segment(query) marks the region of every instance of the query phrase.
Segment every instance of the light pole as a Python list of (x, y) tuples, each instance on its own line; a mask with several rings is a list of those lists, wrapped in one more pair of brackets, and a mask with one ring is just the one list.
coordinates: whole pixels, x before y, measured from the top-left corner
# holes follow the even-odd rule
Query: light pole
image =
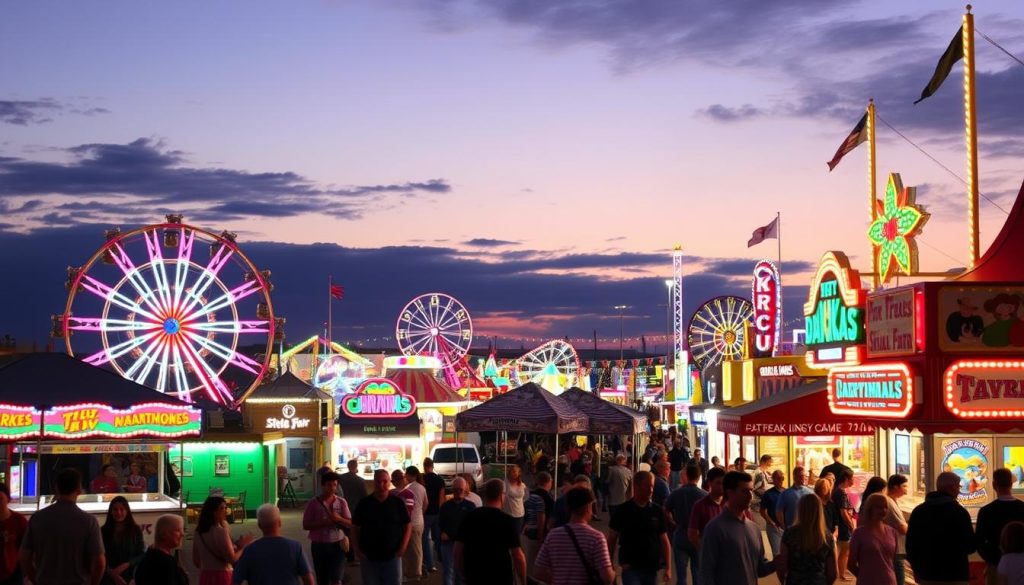
[(671, 362), (674, 343), (672, 328), (672, 312), (673, 304), (674, 280), (665, 278), (664, 283), (668, 291), (667, 308), (666, 312), (667, 316), (667, 321), (666, 328), (667, 334), (666, 341), (667, 345), (665, 366), (663, 370), (663, 391), (667, 397), (667, 391), (669, 387), (669, 373), (671, 370)]
[(618, 310), (620, 319), (620, 327), (619, 346), (620, 352), (619, 361), (622, 362), (623, 358), (623, 310), (630, 307), (626, 305), (617, 305), (613, 307)]

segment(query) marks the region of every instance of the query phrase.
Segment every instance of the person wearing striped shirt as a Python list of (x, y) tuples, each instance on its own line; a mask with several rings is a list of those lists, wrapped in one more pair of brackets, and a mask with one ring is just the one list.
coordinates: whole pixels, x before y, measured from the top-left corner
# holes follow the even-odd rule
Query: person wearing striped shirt
[(550, 585), (591, 585), (591, 574), (607, 585), (611, 585), (616, 578), (605, 536), (588, 524), (593, 514), (592, 506), (595, 500), (592, 490), (582, 487), (574, 487), (564, 495), (566, 506), (570, 511), (570, 522), (549, 532), (538, 554), (534, 574), (535, 578)]

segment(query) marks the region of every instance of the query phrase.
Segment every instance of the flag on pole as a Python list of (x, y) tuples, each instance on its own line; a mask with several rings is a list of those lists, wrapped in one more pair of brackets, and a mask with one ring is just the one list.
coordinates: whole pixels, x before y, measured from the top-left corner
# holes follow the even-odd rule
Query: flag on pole
[(935, 93), (949, 74), (954, 64), (963, 58), (963, 27), (961, 26), (937, 64), (934, 73), (927, 85), (923, 90), (919, 99), (914, 102), (914, 105), (929, 97)]
[(330, 295), (336, 299), (343, 300), (344, 296), (344, 287), (340, 285), (332, 284), (330, 286)]
[(826, 163), (830, 172), (836, 167), (844, 156), (853, 150), (860, 144), (868, 140), (867, 121), (867, 114), (866, 112), (835, 153), (831, 161)]
[(767, 239), (778, 239), (778, 216), (773, 221), (766, 225), (758, 228), (753, 231), (751, 239), (748, 242), (748, 248), (758, 244)]

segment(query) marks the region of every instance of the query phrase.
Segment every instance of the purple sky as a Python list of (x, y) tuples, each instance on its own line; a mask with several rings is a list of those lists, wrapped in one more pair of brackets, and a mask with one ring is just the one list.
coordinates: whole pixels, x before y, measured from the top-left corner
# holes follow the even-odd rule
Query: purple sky
[[(234, 231), (253, 262), (274, 272), (276, 309), (287, 317), (289, 339), (304, 339), (322, 324), (326, 275), (346, 285), (347, 299), (336, 307), (335, 338), (368, 341), (391, 335), (398, 310), (415, 294), (441, 289), (460, 298), (474, 316), (478, 334), (517, 337), (618, 337), (619, 319), (613, 305), (626, 303), (625, 336), (663, 336), (671, 247), (680, 242), (687, 252), (686, 310), (717, 294), (749, 295), (749, 273), (758, 257), (776, 258), (775, 241), (747, 250), (750, 231), (782, 212), (782, 255), (788, 317), (796, 317), (811, 271), (824, 250), (843, 250), (866, 269), (866, 148), (857, 149), (830, 175), (825, 164), (874, 96), (880, 116), (960, 176), (964, 176), (960, 65), (934, 97), (911, 106), (960, 23), (963, 2), (728, 2), (688, 9), (676, 1), (627, 2), (409, 0), (393, 2), (18, 3), (7, 6), (0, 26), (0, 171), (0, 262), (9, 283), (0, 293), (0, 334), (43, 341), (51, 314), (63, 310), (65, 266), (85, 263), (109, 226), (139, 227), (177, 210), (199, 228)], [(1024, 69), (979, 36), (977, 40), (982, 192), (1007, 210), (1020, 184), (1024, 155)], [(963, 185), (883, 125), (878, 129), (880, 191), (887, 171), (899, 171), (932, 216), (922, 237), (921, 268), (932, 272), (965, 265), (967, 252)], [(1011, 52), (1024, 57), (1024, 4), (998, 1), (977, 10), (976, 27)], [(981, 240), (987, 246), (1006, 214), (983, 201)]]

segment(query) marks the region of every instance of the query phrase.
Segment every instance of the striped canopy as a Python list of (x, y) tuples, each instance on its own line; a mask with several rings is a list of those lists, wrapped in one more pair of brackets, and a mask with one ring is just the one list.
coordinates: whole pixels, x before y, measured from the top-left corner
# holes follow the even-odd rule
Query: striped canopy
[(386, 377), (394, 382), (405, 393), (412, 396), (418, 404), (462, 402), (466, 400), (454, 391), (446, 384), (437, 379), (430, 370), (422, 369), (395, 369), (388, 372)]
[(631, 434), (645, 432), (647, 423), (647, 418), (645, 414), (630, 408), (607, 401), (592, 393), (583, 390), (574, 386), (559, 396), (589, 416), (589, 433), (594, 434)]
[(456, 417), (456, 428), (458, 432), (475, 431), (509, 431), (559, 434), (586, 433), (589, 425), (589, 417), (575, 407), (536, 384), (531, 382), (494, 397), (478, 406), (459, 413)]

